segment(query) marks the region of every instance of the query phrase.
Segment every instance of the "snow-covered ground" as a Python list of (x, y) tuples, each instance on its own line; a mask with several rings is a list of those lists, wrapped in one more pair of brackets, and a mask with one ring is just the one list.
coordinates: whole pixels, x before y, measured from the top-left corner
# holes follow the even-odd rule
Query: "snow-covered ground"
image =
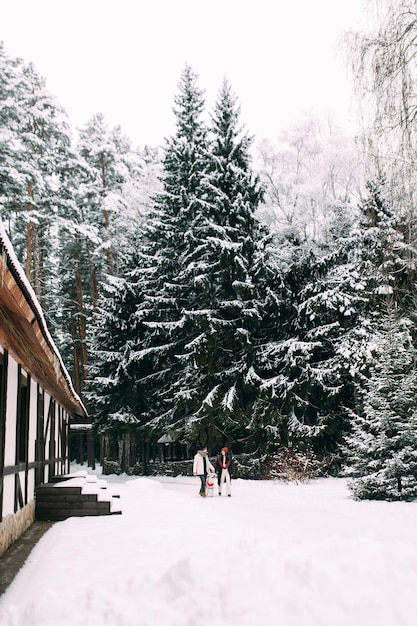
[(27, 562), (0, 601), (0, 625), (5, 626), (191, 626), (207, 626), (222, 623), (232, 626), (413, 626), (417, 623), (417, 503), (356, 502), (351, 499), (344, 479), (321, 479), (300, 485), (271, 482), (234, 480), (232, 498), (216, 496), (204, 499), (198, 496), (199, 480), (195, 478), (139, 478), (108, 476), (110, 487), (120, 492), (123, 514), (106, 517), (73, 518), (55, 524), (35, 547)]

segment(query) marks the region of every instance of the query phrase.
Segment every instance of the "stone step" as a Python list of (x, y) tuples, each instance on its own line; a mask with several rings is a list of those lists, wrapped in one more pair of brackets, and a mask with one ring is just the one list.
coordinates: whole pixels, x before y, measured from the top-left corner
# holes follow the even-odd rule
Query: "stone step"
[(93, 480), (88, 480), (88, 476), (77, 476), (67, 477), (61, 481), (38, 485), (35, 490), (35, 519), (58, 521), (74, 516), (103, 515), (122, 514), (119, 497), (108, 490), (106, 481), (99, 481), (94, 475)]

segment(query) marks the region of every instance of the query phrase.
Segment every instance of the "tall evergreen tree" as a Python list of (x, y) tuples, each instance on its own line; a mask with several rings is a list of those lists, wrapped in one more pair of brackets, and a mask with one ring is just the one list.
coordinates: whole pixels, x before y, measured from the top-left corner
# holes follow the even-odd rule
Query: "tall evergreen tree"
[(91, 180), (91, 172), (89, 166), (76, 152), (73, 158), (63, 165), (61, 176), (62, 180), (62, 190), (57, 223), (58, 242), (56, 263), (59, 280), (56, 289), (58, 306), (54, 307), (60, 350), (66, 358), (77, 391), (82, 394), (87, 374), (88, 356), (88, 329), (91, 324), (97, 301), (99, 289), (95, 253), (101, 242), (99, 225), (89, 223), (85, 196)]
[(97, 114), (81, 129), (77, 147), (80, 154), (90, 168), (90, 180), (84, 183), (84, 194), (83, 205), (84, 221), (98, 228), (101, 243), (94, 252), (94, 260), (97, 280), (103, 280), (106, 273), (117, 275), (117, 257), (118, 251), (116, 226), (118, 217), (126, 208), (126, 204), (123, 194), (123, 187), (135, 177), (140, 178), (140, 166), (138, 157), (132, 150), (130, 142), (121, 132), (120, 126), (110, 129), (107, 125), (102, 114)]
[(360, 218), (356, 234), (356, 250), (355, 261), (350, 274), (361, 294), (361, 303), (358, 316), (354, 325), (346, 330), (337, 349), (341, 359), (347, 359), (354, 378), (358, 377), (358, 385), (362, 375), (367, 376), (367, 372), (373, 367), (373, 338), (383, 331), (386, 317), (402, 319), (408, 318), (415, 324), (415, 311), (413, 289), (413, 268), (415, 264), (414, 243), (408, 239), (409, 232), (402, 218), (396, 215), (392, 208), (384, 180), (367, 183), (367, 195), (360, 207)]
[(256, 285), (253, 280), (253, 268), (262, 231), (254, 215), (262, 197), (262, 192), (258, 181), (251, 171), (249, 151), (251, 140), (239, 127), (239, 108), (226, 80), (219, 93), (212, 118), (212, 137), (210, 155), (210, 167), (204, 180), (205, 202), (188, 226), (187, 246), (182, 257), (182, 266), (175, 284), (185, 296), (183, 324), (177, 331), (178, 343), (181, 349), (176, 353), (181, 365), (182, 376), (174, 382), (172, 389), (172, 420), (183, 425), (191, 438), (206, 439), (212, 446), (225, 439), (238, 445), (248, 437), (251, 420), (251, 407), (256, 392), (251, 375), (261, 319)]
[(22, 71), (22, 61), (9, 57), (6, 53), (2, 42), (0, 42), (0, 172), (0, 202), (1, 216), (7, 228), (11, 239), (15, 238), (14, 222), (16, 213), (24, 203), (26, 186), (24, 174), (21, 165), (24, 160), (24, 148), (20, 134), (22, 120), (25, 115), (21, 102), (20, 94), (28, 87)]
[(352, 433), (347, 439), (348, 475), (354, 477), (349, 486), (358, 499), (413, 500), (417, 497), (417, 390), (416, 353), (410, 334), (410, 323), (406, 320), (397, 321), (385, 316), (386, 327), (373, 337), (375, 358), (369, 375), (365, 380), (360, 390), (361, 402), (354, 417)]
[(383, 181), (368, 185), (369, 196), (356, 214), (347, 206), (341, 206), (345, 213), (329, 232), (326, 245), (312, 246), (295, 239), (283, 243), (278, 251), (283, 287), (281, 291), (284, 304), (281, 319), (281, 332), (261, 349), (261, 366), (258, 371), (264, 379), (262, 386), (266, 410), (270, 420), (269, 428), (284, 445), (313, 445), (318, 452), (337, 451), (350, 424), (349, 412), (357, 406), (362, 381), (372, 370), (374, 337), (381, 331), (381, 320), (384, 314), (412, 315), (409, 276), (414, 257), (413, 245), (407, 241), (408, 232), (403, 223), (391, 210)]
[[(209, 153), (204, 130), (189, 117), (191, 109), (200, 116), (202, 108), (194, 87), (191, 94), (189, 84), (183, 83), (182, 97), (177, 99), (178, 134), (170, 143), (166, 161), (165, 195), (158, 197), (157, 209), (163, 212), (156, 229), (160, 257), (161, 228), (164, 245), (162, 254), (165, 259), (169, 249), (169, 262), (160, 261), (160, 266), (169, 270), (158, 274), (159, 295), (156, 299), (159, 318), (151, 323), (161, 365), (168, 374), (157, 424), (185, 433), (190, 440), (203, 439), (214, 445), (226, 437), (232, 442), (248, 436), (249, 408), (253, 398), (253, 387), (250, 376), (253, 366), (253, 354), (260, 317), (256, 289), (251, 276), (261, 229), (253, 214), (262, 198), (259, 183), (251, 172), (249, 154), (250, 138), (239, 129), (237, 104), (227, 83), (222, 86), (213, 116), (213, 137)], [(161, 349), (161, 335), (165, 337), (169, 361)], [(188, 67), (183, 77), (189, 80), (190, 71)], [(152, 293), (156, 296), (155, 284)]]
[(26, 229), (25, 262), (26, 274), (31, 280), (39, 299), (45, 308), (50, 308), (44, 303), (48, 293), (48, 286), (53, 278), (49, 271), (53, 254), (54, 229), (60, 197), (59, 175), (62, 163), (68, 159), (71, 143), (71, 136), (66, 115), (62, 108), (46, 88), (45, 80), (39, 76), (32, 64), (23, 69), (29, 88), (23, 101), (26, 112), (25, 123), (22, 129), (22, 140), (25, 147), (26, 164), (31, 166), (33, 173), (27, 178)]
[(416, 402), (415, 342), (413, 292), (410, 288), (411, 269), (415, 258), (414, 247), (403, 217), (396, 215), (390, 203), (390, 196), (382, 179), (367, 185), (368, 195), (362, 207), (362, 224), (359, 272), (362, 277), (367, 304), (362, 313), (361, 325), (354, 329), (343, 339), (341, 350), (348, 348), (355, 385), (355, 402), (351, 434), (348, 438), (347, 458), (348, 472), (354, 479), (351, 484), (352, 491), (359, 498), (392, 499), (415, 499), (417, 491), (416, 454)]
[[(122, 437), (123, 426), (119, 415), (129, 415), (135, 418), (138, 429), (152, 422), (157, 429), (160, 421), (166, 424), (164, 416), (167, 410), (165, 400), (167, 392), (178, 373), (178, 361), (175, 357), (176, 346), (173, 331), (181, 321), (182, 295), (175, 292), (175, 280), (178, 275), (181, 257), (186, 245), (186, 229), (192, 214), (196, 214), (202, 198), (201, 181), (206, 167), (207, 155), (207, 133), (200, 119), (204, 108), (203, 95), (197, 85), (197, 77), (189, 66), (182, 74), (175, 103), (177, 130), (175, 135), (167, 141), (163, 160), (162, 191), (156, 194), (146, 219), (140, 224), (134, 239), (136, 250), (124, 258), (123, 280), (107, 279), (108, 284), (97, 312), (97, 327), (99, 331), (92, 344), (93, 365), (89, 385), (88, 395), (99, 426)], [(114, 403), (116, 397), (121, 404), (118, 411)], [(112, 380), (107, 385), (100, 381)]]
[(33, 65), (26, 66), (18, 60), (8, 59), (2, 48), (1, 61), (3, 66), (1, 95), (1, 116), (2, 136), (1, 147), (4, 158), (2, 162), (2, 213), (7, 222), (9, 233), (17, 254), (46, 313), (54, 301), (54, 294), (50, 291), (54, 280), (53, 270), (54, 262), (55, 227), (60, 197), (59, 175), (62, 165), (68, 158), (71, 141), (69, 129), (65, 113), (54, 97), (47, 91), (44, 80), (38, 74)]
[[(59, 286), (60, 303), (66, 319), (71, 321), (62, 332), (64, 351), (70, 358), (72, 372), (77, 390), (81, 393), (84, 388), (89, 364), (89, 344), (92, 339), (92, 325), (101, 291), (101, 286), (107, 274), (117, 274), (119, 264), (126, 249), (125, 239), (134, 232), (134, 219), (129, 230), (121, 217), (128, 207), (124, 193), (124, 185), (131, 184), (134, 179), (140, 180), (139, 156), (131, 150), (130, 142), (123, 136), (119, 127), (111, 130), (107, 126), (102, 115), (98, 114), (80, 132), (78, 152), (63, 170), (65, 186), (58, 225), (59, 241), (58, 265), (61, 278)], [(120, 232), (122, 222), (125, 228)]]
[(338, 347), (341, 339), (357, 322), (362, 304), (363, 294), (354, 272), (355, 238), (350, 236), (337, 240), (341, 250), (305, 250), (297, 244), (284, 265), (280, 256), (281, 289), (280, 324), (260, 349), (260, 364), (258, 370), (263, 379), (261, 388), (265, 411), (264, 421), (271, 433), (271, 440), (286, 446), (313, 446), (317, 452), (333, 452), (341, 441), (342, 430), (346, 425), (346, 417), (343, 405), (350, 405), (349, 369), (345, 359), (338, 356)]
[(133, 424), (139, 422), (141, 396), (137, 395), (130, 366), (132, 347), (136, 345), (137, 336), (144, 334), (140, 332), (140, 321), (136, 315), (138, 296), (137, 290), (140, 273), (136, 270), (128, 274), (125, 278), (109, 276), (107, 281), (105, 290), (101, 295), (92, 345), (94, 361), (90, 368), (90, 379), (87, 397), (93, 400), (96, 427), (104, 433), (107, 429), (118, 435), (123, 424)]
[[(198, 438), (215, 445), (226, 438), (231, 442), (238, 442), (250, 435), (250, 409), (255, 393), (253, 365), (261, 318), (256, 284), (253, 279), (255, 266), (259, 267), (259, 242), (263, 234), (254, 214), (263, 196), (258, 181), (251, 171), (249, 152), (250, 140), (239, 128), (236, 101), (227, 83), (223, 85), (214, 111), (212, 141), (208, 141), (206, 128), (201, 121), (204, 104), (202, 93), (197, 86), (197, 76), (187, 66), (182, 74), (175, 106), (177, 132), (168, 140), (163, 164), (163, 191), (156, 196), (153, 209), (143, 227), (138, 265), (127, 271), (130, 276), (139, 271), (141, 278), (136, 287), (137, 305), (135, 316), (143, 328), (129, 346), (130, 358), (118, 356), (127, 366), (132, 388), (143, 401), (137, 403), (133, 411), (142, 424), (149, 424), (159, 434), (167, 430), (180, 432), (193, 442)], [(96, 352), (99, 360), (103, 361), (103, 355)]]
[[(176, 133), (168, 139), (163, 160), (162, 191), (155, 196), (154, 203), (144, 227), (141, 248), (141, 263), (143, 270), (143, 298), (138, 307), (138, 315), (142, 316), (148, 332), (141, 346), (137, 348), (138, 367), (145, 372), (139, 383), (144, 396), (153, 397), (153, 401), (148, 403), (148, 409), (144, 418), (147, 422), (153, 421), (156, 428), (170, 427), (170, 404), (167, 399), (173, 380), (181, 376), (180, 362), (175, 356), (180, 350), (180, 339), (176, 332), (183, 324), (183, 310), (186, 305), (186, 293), (188, 285), (182, 286), (178, 279), (183, 262), (183, 257), (194, 235), (191, 225), (203, 209), (205, 194), (202, 183), (208, 166), (207, 143), (207, 131), (201, 119), (204, 108), (203, 94), (197, 84), (197, 76), (188, 65), (182, 73), (179, 85), (179, 92), (175, 99)], [(147, 363), (151, 357), (153, 374), (149, 376)]]
[(195, 436), (210, 437), (213, 445), (225, 439), (237, 448), (253, 434), (253, 405), (256, 394), (255, 355), (260, 334), (261, 313), (259, 309), (259, 295), (254, 273), (262, 231), (254, 215), (262, 199), (262, 189), (252, 171), (249, 151), (252, 139), (239, 126), (239, 107), (228, 83), (224, 81), (219, 93), (212, 117), (212, 135), (210, 169), (205, 182), (207, 193), (207, 208), (199, 215), (192, 228), (196, 240), (184, 256), (184, 269), (180, 276), (184, 284), (192, 285), (184, 328), (190, 340), (185, 342), (181, 357), (189, 383), (181, 386), (188, 403), (185, 415), (189, 415)]

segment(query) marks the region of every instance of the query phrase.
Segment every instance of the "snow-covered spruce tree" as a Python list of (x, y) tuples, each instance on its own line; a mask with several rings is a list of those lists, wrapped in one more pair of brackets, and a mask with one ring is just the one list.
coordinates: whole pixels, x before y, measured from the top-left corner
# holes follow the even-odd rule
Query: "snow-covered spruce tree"
[[(63, 286), (68, 282), (74, 289), (77, 284), (72, 270), (76, 267), (77, 259), (73, 249), (66, 255), (74, 232), (81, 229), (82, 219), (74, 204), (86, 165), (72, 149), (69, 129), (64, 112), (48, 92), (43, 81), (32, 66), (25, 67), (21, 61), (8, 58), (1, 49), (0, 114), (1, 186), (1, 214), (18, 256), (28, 275), (42, 305), (53, 335), (72, 373), (79, 391), (77, 369), (73, 363), (73, 347), (75, 352), (78, 348), (71, 340), (69, 325), (74, 326), (78, 321), (71, 304), (75, 301), (73, 292), (67, 300)], [(67, 282), (67, 277), (71, 272), (71, 277)], [(79, 338), (79, 345), (84, 345)]]
[(226, 440), (238, 449), (243, 441), (254, 435), (250, 428), (253, 404), (256, 393), (255, 375), (253, 369), (257, 344), (260, 336), (261, 314), (256, 284), (252, 277), (262, 231), (254, 215), (261, 200), (262, 193), (257, 178), (252, 174), (249, 152), (251, 140), (239, 127), (239, 108), (228, 84), (224, 82), (219, 94), (212, 118), (212, 132), (209, 168), (203, 179), (203, 200), (185, 225), (183, 246), (178, 274), (174, 281), (177, 302), (181, 301), (182, 311), (181, 323), (174, 331), (179, 375), (174, 378), (167, 397), (169, 421), (172, 425), (186, 432), (191, 440), (204, 439), (213, 447)]
[[(146, 189), (152, 182), (141, 177), (127, 182), (128, 193), (122, 193), (127, 203), (126, 209), (113, 216), (114, 241), (118, 244), (118, 276), (106, 275), (106, 279), (99, 284), (99, 291), (93, 317), (88, 330), (89, 344), (89, 364), (87, 368), (89, 373), (85, 393), (87, 404), (94, 419), (94, 428), (101, 440), (101, 461), (107, 458), (118, 461), (121, 471), (130, 470), (140, 458), (142, 470), (146, 474), (148, 432), (146, 421), (150, 413), (156, 409), (152, 393), (146, 393), (146, 381), (153, 370), (146, 358), (146, 338), (149, 334), (143, 323), (143, 311), (138, 304), (143, 302), (142, 283), (149, 283), (148, 272), (158, 271), (158, 263), (155, 268), (150, 260), (147, 269), (143, 263), (146, 245), (141, 237), (149, 202)], [(94, 234), (84, 227), (77, 237), (81, 252), (85, 254), (94, 242)], [(88, 287), (80, 304), (91, 302)], [(156, 155), (150, 154), (150, 168), (156, 167)], [(152, 169), (149, 173), (149, 179), (155, 178)], [(86, 262), (91, 257), (91, 253), (85, 256)]]
[[(8, 231), (10, 238), (14, 239), (15, 235), (14, 228), (15, 214), (26, 201), (26, 186), (23, 171), (19, 166), (24, 160), (24, 148), (20, 137), (21, 121), (25, 116), (23, 108), (20, 104), (20, 93), (26, 89), (27, 83), (23, 76), (21, 60), (12, 58), (5, 53), (3, 43), (0, 42), (0, 170), (0, 203), (1, 217)], [(20, 237), (24, 240), (24, 234)]]
[(350, 362), (355, 388), (355, 403), (353, 415), (353, 431), (346, 449), (348, 472), (355, 477), (352, 488), (357, 497), (387, 499), (410, 499), (415, 497), (415, 466), (413, 457), (416, 444), (413, 434), (416, 428), (415, 381), (415, 310), (413, 290), (412, 269), (415, 264), (415, 251), (409, 228), (405, 226), (404, 218), (395, 214), (390, 203), (390, 193), (382, 179), (368, 184), (368, 196), (361, 208), (363, 217), (361, 230), (360, 269), (368, 304), (362, 313), (361, 325), (351, 331), (340, 347)]
[(358, 398), (356, 387), (374, 364), (373, 336), (380, 331), (382, 314), (399, 310), (401, 315), (413, 315), (412, 269), (415, 264), (414, 243), (409, 241), (410, 229), (390, 210), (389, 195), (383, 182), (368, 184), (369, 196), (357, 212), (345, 203), (341, 205), (340, 219), (329, 232), (325, 245), (317, 246), (295, 240), (292, 254), (286, 254), (286, 248), (290, 250), (290, 241), (280, 247), (280, 265), (285, 287), (283, 294), (288, 304), (283, 310), (283, 334), (263, 348), (264, 371), (257, 369), (266, 380), (262, 387), (271, 405), (270, 414), (278, 427), (282, 441), (297, 445), (311, 443), (318, 452), (333, 451), (338, 449), (350, 424), (349, 411), (356, 406)]
[(2, 163), (4, 187), (2, 193), (3, 216), (16, 252), (46, 313), (55, 299), (55, 294), (50, 291), (54, 282), (54, 264), (55, 226), (60, 196), (59, 170), (70, 149), (71, 138), (66, 116), (62, 108), (46, 89), (45, 82), (38, 74), (32, 65), (25, 66), (17, 61), (8, 61), (3, 52), (1, 56), (3, 64), (9, 68), (2, 76), (5, 80), (2, 90), (2, 149), (5, 159)]
[(26, 149), (27, 164), (31, 163), (36, 174), (27, 180), (27, 200), (25, 217), (26, 229), (25, 262), (26, 272), (46, 312), (55, 298), (55, 294), (47, 293), (54, 278), (50, 271), (54, 266), (52, 262), (55, 253), (56, 235), (55, 225), (60, 197), (59, 173), (63, 161), (68, 159), (71, 143), (71, 135), (66, 113), (46, 88), (45, 81), (38, 74), (32, 64), (23, 69), (29, 88), (23, 100), (24, 107), (26, 111), (25, 124), (21, 130), (22, 141)]
[[(117, 247), (117, 258), (122, 268), (126, 266), (126, 259), (131, 255), (132, 241), (136, 241), (138, 232), (142, 227), (143, 222), (146, 221), (152, 205), (152, 198), (162, 189), (161, 180), (162, 171), (161, 156), (161, 149), (147, 146), (143, 149), (139, 148), (129, 155), (129, 168), (130, 176), (122, 186), (122, 200), (124, 205), (122, 210), (113, 215), (112, 231)], [(118, 269), (117, 274), (122, 273)]]
[[(362, 292), (363, 300), (356, 323), (343, 335), (337, 349), (339, 357), (347, 362), (353, 381), (360, 387), (362, 376), (366, 376), (373, 366), (374, 356), (373, 349), (375, 345), (373, 337), (378, 335), (384, 328), (385, 315), (394, 316), (403, 319), (409, 317), (415, 328), (415, 303), (413, 274), (416, 260), (416, 249), (404, 220), (393, 212), (390, 200), (390, 195), (383, 180), (367, 183), (367, 195), (360, 207), (360, 219), (357, 233), (355, 273), (358, 287)], [(413, 336), (416, 331), (410, 330)]]
[(86, 207), (86, 192), (91, 180), (91, 171), (88, 165), (77, 152), (73, 157), (62, 163), (61, 174), (61, 193), (56, 226), (57, 236), (56, 264), (60, 282), (56, 285), (57, 301), (53, 311), (59, 346), (68, 366), (77, 392), (82, 394), (87, 376), (88, 354), (88, 330), (91, 324), (98, 297), (98, 279), (94, 253), (101, 244), (99, 225), (89, 222)]
[(125, 252), (127, 237), (134, 232), (134, 220), (131, 212), (131, 229), (127, 227), (121, 216), (127, 209), (127, 202), (123, 194), (125, 184), (135, 185), (140, 179), (139, 156), (131, 150), (129, 141), (121, 134), (120, 128), (109, 130), (102, 115), (97, 115), (80, 131), (79, 151), (61, 163), (60, 172), (62, 183), (57, 225), (58, 241), (57, 262), (60, 274), (59, 295), (60, 310), (57, 315), (61, 324), (60, 333), (62, 349), (67, 358), (78, 393), (83, 391), (87, 375), (89, 344), (92, 334), (92, 324), (102, 284), (108, 272), (112, 274), (117, 273), (119, 260)]
[(416, 360), (417, 354), (410, 335), (410, 322), (406, 320), (397, 320), (385, 315), (385, 328), (373, 337), (375, 358), (371, 371), (360, 389), (360, 410), (354, 415), (352, 433), (347, 439), (347, 454), (348, 462), (347, 475), (353, 477), (349, 487), (358, 499), (401, 500), (413, 500), (417, 498), (417, 381)]
[[(186, 247), (186, 238), (190, 236), (189, 228), (194, 216), (200, 212), (203, 197), (202, 180), (208, 165), (206, 130), (200, 119), (204, 108), (203, 95), (197, 85), (197, 78), (190, 67), (186, 67), (181, 77), (178, 95), (175, 100), (177, 128), (175, 135), (167, 141), (163, 162), (162, 191), (156, 194), (150, 211), (138, 232), (137, 246), (138, 256), (132, 254), (130, 259), (126, 259), (124, 275), (130, 283), (129, 276), (138, 272), (140, 287), (136, 292), (136, 318), (145, 328), (144, 333), (136, 333), (127, 345), (130, 356), (126, 357), (126, 347), (121, 345), (118, 359), (129, 364), (125, 371), (129, 377), (132, 391), (128, 396), (133, 397), (136, 392), (137, 402), (130, 405), (129, 410), (141, 424), (151, 424), (161, 432), (171, 424), (167, 416), (170, 405), (166, 400), (173, 381), (182, 376), (179, 360), (174, 357), (179, 346), (175, 330), (182, 325), (182, 309), (184, 305), (184, 295), (176, 282), (180, 269), (180, 259)], [(105, 369), (105, 353), (94, 348), (94, 355), (97, 360), (97, 368)], [(98, 413), (105, 413), (105, 402), (109, 401), (108, 414), (114, 414), (111, 396), (106, 396)], [(118, 319), (124, 319), (125, 312), (118, 312)], [(123, 307), (123, 300), (118, 300), (119, 305)]]
[(103, 280), (106, 273), (118, 275), (118, 246), (116, 225), (117, 219), (126, 208), (126, 201), (123, 195), (124, 185), (140, 177), (140, 164), (138, 156), (131, 148), (130, 142), (121, 132), (120, 126), (110, 129), (107, 125), (102, 114), (96, 114), (80, 131), (77, 149), (90, 168), (90, 181), (84, 184), (84, 204), (83, 209), (85, 222), (98, 228), (102, 244), (94, 252), (94, 261), (97, 280)]
[[(261, 145), (261, 171), (266, 189), (266, 203), (258, 214), (270, 225), (275, 238), (276, 249), (270, 256), (270, 262), (275, 268), (275, 285), (269, 290), (274, 332), (268, 333), (259, 353), (258, 372), (263, 379), (261, 400), (263, 404), (267, 428), (280, 445), (314, 446), (317, 451), (325, 452), (336, 449), (346, 425), (346, 417), (343, 404), (352, 405), (352, 386), (349, 365), (337, 349), (350, 328), (355, 328), (364, 305), (362, 280), (357, 268), (359, 255), (358, 212), (354, 205), (354, 189), (352, 171), (353, 155), (347, 141), (330, 127), (324, 133), (317, 120), (310, 120), (292, 128), (281, 137), (280, 145), (275, 147), (266, 142)], [(264, 316), (269, 309), (267, 304), (263, 308)], [(279, 304), (278, 318), (275, 302)]]
[[(140, 359), (140, 367), (136, 358), (138, 345), (143, 345), (145, 331), (141, 317), (137, 312), (138, 303), (141, 299), (142, 268), (138, 262), (138, 257), (132, 248), (132, 255), (122, 277), (108, 276), (104, 290), (100, 296), (93, 329), (93, 339), (90, 346), (92, 363), (89, 367), (89, 377), (85, 395), (93, 416), (95, 432), (101, 438), (103, 458), (118, 459), (122, 471), (126, 471), (135, 465), (139, 446), (143, 446), (146, 437), (145, 433), (148, 396), (143, 394), (143, 387), (137, 383), (138, 379), (145, 379), (151, 371), (144, 358)], [(141, 454), (142, 462), (146, 457)]]
[(263, 380), (261, 387), (266, 416), (270, 419), (269, 428), (280, 444), (285, 446), (312, 447), (319, 453), (334, 452), (341, 441), (343, 431), (346, 427), (346, 416), (343, 406), (352, 404), (352, 387), (345, 360), (338, 355), (338, 346), (345, 333), (356, 324), (363, 304), (363, 289), (355, 264), (355, 235), (347, 232), (333, 244), (333, 249), (305, 248), (299, 244), (291, 249), (290, 242), (283, 242), (281, 250), (276, 253), (281, 277), (280, 297), (281, 301), (280, 325), (259, 352), (259, 372)]

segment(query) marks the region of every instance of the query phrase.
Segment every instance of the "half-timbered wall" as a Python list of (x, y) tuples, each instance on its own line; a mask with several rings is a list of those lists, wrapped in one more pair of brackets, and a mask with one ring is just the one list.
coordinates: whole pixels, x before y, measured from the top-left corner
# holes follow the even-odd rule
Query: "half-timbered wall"
[(69, 471), (68, 439), (70, 417), (87, 418), (87, 412), (73, 385), (69, 375), (47, 327), (44, 313), (30, 284), (16, 256), (3, 224), (0, 219), (0, 555), (34, 520), (34, 495), (36, 486)]
[(67, 411), (42, 388), (4, 349), (0, 348), (0, 554), (34, 522), (34, 494), (36, 485), (49, 481), (54, 475), (61, 475), (69, 471), (68, 442), (70, 417)]

